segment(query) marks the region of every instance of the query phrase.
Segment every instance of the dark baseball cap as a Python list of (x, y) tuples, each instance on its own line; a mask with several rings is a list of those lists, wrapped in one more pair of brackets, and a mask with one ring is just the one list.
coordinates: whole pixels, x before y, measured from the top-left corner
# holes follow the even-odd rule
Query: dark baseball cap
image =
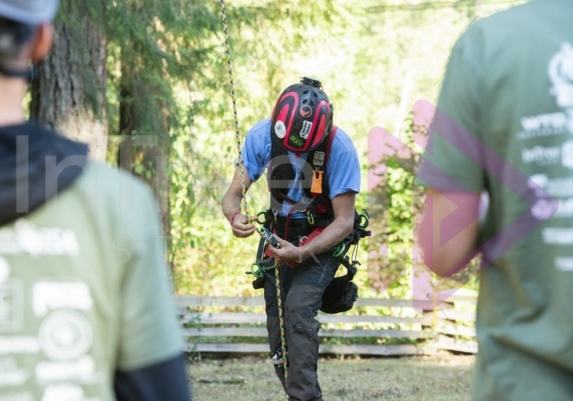
[(0, 0), (0, 17), (1, 17), (22, 23), (32, 25), (36, 25), (52, 21), (54, 18), (57, 12), (59, 4), (59, 0)]

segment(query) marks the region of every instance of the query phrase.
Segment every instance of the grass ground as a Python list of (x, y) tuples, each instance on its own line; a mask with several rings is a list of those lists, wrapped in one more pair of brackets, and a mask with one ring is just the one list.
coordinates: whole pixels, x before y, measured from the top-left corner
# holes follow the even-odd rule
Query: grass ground
[[(377, 401), (381, 400), (412, 401), (464, 401), (468, 399), (474, 356), (447, 356), (353, 359), (321, 359), (319, 363), (319, 378), (323, 392), (323, 396), (326, 401)], [(196, 401), (286, 401), (286, 397), (270, 363), (262, 358), (245, 358), (193, 361), (190, 366)]]

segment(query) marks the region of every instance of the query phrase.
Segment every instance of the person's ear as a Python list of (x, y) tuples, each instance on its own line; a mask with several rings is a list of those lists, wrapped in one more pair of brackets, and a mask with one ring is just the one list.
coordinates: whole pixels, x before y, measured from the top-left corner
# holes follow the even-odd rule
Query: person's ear
[(54, 29), (52, 23), (47, 23), (38, 26), (35, 37), (33, 41), (31, 46), (30, 59), (32, 63), (38, 62), (45, 58), (51, 49), (53, 43), (54, 37)]

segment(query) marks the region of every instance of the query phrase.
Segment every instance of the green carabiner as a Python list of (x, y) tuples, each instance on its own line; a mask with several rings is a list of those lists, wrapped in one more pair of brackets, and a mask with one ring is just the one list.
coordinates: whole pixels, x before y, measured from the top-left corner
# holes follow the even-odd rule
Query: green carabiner
[(310, 225), (314, 225), (315, 223), (314, 218), (314, 214), (313, 216), (312, 212), (307, 212), (307, 219)]
[(259, 263), (253, 263), (251, 267), (251, 275), (252, 273), (254, 277), (259, 278), (263, 277), (264, 276), (264, 272), (263, 272)]
[(260, 278), (264, 277), (265, 272), (275, 268), (275, 266), (274, 265), (266, 266), (262, 266), (260, 263), (256, 262), (251, 265), (251, 271), (246, 273), (248, 274), (252, 274), (255, 278)]
[(364, 209), (362, 214), (360, 214), (360, 220), (359, 227), (362, 229), (364, 229), (368, 227), (369, 223), (369, 216), (367, 211), (365, 210)]
[(332, 254), (334, 257), (338, 257), (344, 254), (344, 253), (346, 249), (346, 244), (343, 242), (342, 242), (335, 247)]

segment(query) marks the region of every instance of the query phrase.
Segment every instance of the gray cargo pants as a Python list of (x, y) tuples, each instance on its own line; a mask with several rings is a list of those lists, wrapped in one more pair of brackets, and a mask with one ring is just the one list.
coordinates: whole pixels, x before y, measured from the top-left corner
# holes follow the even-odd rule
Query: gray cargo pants
[[(284, 326), (287, 350), (288, 370), (288, 380), (285, 381), (283, 365), (275, 365), (276, 373), (281, 381), (290, 401), (322, 401), (322, 395), (317, 374), (319, 339), (318, 335), (319, 323), (316, 319), (317, 313), (322, 305), (322, 296), (325, 289), (333, 278), (341, 262), (329, 254), (323, 254), (318, 256), (316, 260), (312, 258), (293, 268), (284, 265), (280, 267), (280, 276), (283, 311)], [(281, 347), (280, 328), (279, 324), (275, 270), (271, 269), (265, 273), (264, 294), (266, 304), (267, 326), (271, 356), (275, 355)]]

